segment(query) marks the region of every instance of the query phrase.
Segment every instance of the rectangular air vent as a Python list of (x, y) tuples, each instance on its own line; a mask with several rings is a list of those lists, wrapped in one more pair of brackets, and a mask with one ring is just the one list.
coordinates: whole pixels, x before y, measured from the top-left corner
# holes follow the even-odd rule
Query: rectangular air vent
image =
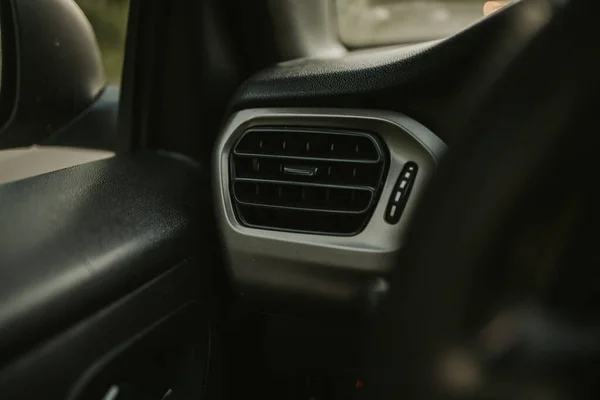
[(373, 135), (365, 133), (311, 129), (269, 128), (251, 128), (244, 133), (235, 146), (231, 158), (231, 192), (238, 218), (247, 226), (279, 230), (326, 234), (351, 235), (359, 233), (366, 225), (378, 200), (384, 181), (387, 163), (381, 142)]

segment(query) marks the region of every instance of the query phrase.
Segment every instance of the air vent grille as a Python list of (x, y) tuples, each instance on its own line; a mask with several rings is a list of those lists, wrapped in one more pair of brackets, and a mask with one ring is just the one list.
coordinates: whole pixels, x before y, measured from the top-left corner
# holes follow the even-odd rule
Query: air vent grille
[(231, 192), (239, 220), (248, 226), (279, 230), (326, 234), (351, 235), (359, 233), (369, 220), (380, 194), (386, 170), (386, 155), (379, 140), (373, 135), (365, 133), (311, 129), (269, 128), (252, 128), (245, 132), (235, 146), (231, 156)]

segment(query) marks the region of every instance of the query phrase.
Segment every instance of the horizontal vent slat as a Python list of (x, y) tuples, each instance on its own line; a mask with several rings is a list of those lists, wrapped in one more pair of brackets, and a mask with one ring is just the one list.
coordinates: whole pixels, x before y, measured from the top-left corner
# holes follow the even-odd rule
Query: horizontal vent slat
[(341, 163), (373, 164), (378, 164), (381, 162), (378, 160), (372, 160), (358, 159), (344, 158), (322, 157), (315, 157), (297, 156), (277, 154), (265, 154), (250, 152), (236, 151), (235, 154), (241, 157), (264, 158), (299, 160), (306, 161), (327, 161)]
[(248, 204), (257, 204), (291, 208), (346, 212), (366, 212), (372, 199), (372, 191), (363, 189), (336, 188), (323, 186), (301, 185), (295, 185), (265, 182), (235, 181), (234, 186), (234, 193), (237, 201)]
[(358, 233), (368, 221), (380, 192), (384, 178), (386, 162), (380, 141), (372, 135), (354, 132), (280, 128), (253, 128), (245, 132), (235, 146), (231, 155), (231, 189), (238, 216), (245, 225), (272, 229), (347, 235)]
[(302, 186), (319, 187), (327, 187), (345, 189), (351, 189), (372, 191), (374, 189), (367, 185), (363, 185), (337, 184), (315, 183), (306, 182), (300, 181), (292, 181), (256, 178), (238, 178), (234, 178), (234, 182), (257, 182), (285, 184)]
[[(252, 179), (284, 180), (289, 181), (352, 186), (360, 185), (374, 187), (378, 186), (381, 180), (383, 171), (383, 164), (373, 164), (339, 163), (328, 161), (319, 161), (299, 162), (295, 160), (285, 159), (265, 159), (245, 158), (235, 157), (233, 164), (236, 177)], [(307, 167), (314, 168), (316, 172), (313, 176), (295, 176), (286, 174), (285, 167)]]
[(244, 223), (252, 227), (282, 230), (285, 231), (295, 231), (315, 233), (319, 234), (324, 233), (334, 233), (344, 235), (351, 235), (359, 232), (363, 227), (365, 220), (364, 214), (347, 214), (327, 213), (314, 211), (298, 210), (289, 210), (275, 209), (244, 205), (238, 205)]

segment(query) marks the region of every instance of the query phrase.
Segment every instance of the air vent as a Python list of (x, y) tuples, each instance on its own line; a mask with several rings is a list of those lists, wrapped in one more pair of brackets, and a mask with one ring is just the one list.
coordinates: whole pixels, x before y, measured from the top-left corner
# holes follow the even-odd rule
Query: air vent
[(244, 225), (261, 228), (321, 234), (354, 235), (363, 230), (372, 214), (380, 194), (386, 170), (386, 158), (379, 140), (373, 135), (365, 133), (311, 129), (269, 128), (252, 128), (245, 132), (237, 143), (231, 156), (231, 190), (238, 218)]

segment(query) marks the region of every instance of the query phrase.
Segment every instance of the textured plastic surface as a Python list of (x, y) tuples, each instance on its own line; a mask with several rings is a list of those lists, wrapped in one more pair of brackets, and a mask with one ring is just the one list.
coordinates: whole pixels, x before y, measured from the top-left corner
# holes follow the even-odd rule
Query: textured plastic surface
[[(141, 379), (142, 386), (150, 386), (160, 380), (169, 379), (169, 373), (176, 373), (179, 366), (175, 363), (169, 367), (174, 371), (166, 371), (158, 377), (151, 376), (152, 370), (159, 366), (177, 349), (198, 341), (207, 341), (207, 325), (208, 315), (203, 298), (206, 294), (209, 284), (205, 277), (206, 268), (201, 268), (198, 259), (189, 259), (98, 312), (90, 315), (65, 330), (32, 348), (0, 369), (0, 389), (6, 399), (42, 398), (52, 400), (81, 399), (102, 399), (102, 395), (80, 397), (81, 392), (101, 391), (103, 395), (111, 384), (132, 383)], [(136, 344), (147, 339), (152, 340), (137, 354), (130, 354), (124, 368), (114, 365), (117, 358), (132, 351), (137, 352)], [(156, 339), (151, 338), (165, 325), (169, 332)], [(197, 356), (207, 358), (207, 342)], [(201, 384), (200, 375), (196, 381)]]
[(0, 184), (6, 183), (54, 171), (65, 168), (112, 157), (114, 153), (106, 151), (61, 147), (31, 146), (33, 147), (24, 148), (0, 150)]
[[(282, 107), (337, 107), (391, 110), (409, 115), (432, 130), (449, 145), (459, 129), (467, 112), (475, 108), (497, 76), (482, 74), (478, 64), (497, 49), (491, 43), (501, 45), (508, 49), (515, 47), (517, 36), (513, 36), (513, 42), (497, 43), (492, 40), (504, 31), (517, 32), (515, 17), (528, 2), (518, 2), (513, 5), (485, 19), (454, 36), (443, 40), (419, 44), (352, 51), (341, 55), (325, 57), (308, 57), (279, 64), (261, 71), (249, 79), (240, 87), (230, 105), (231, 112), (253, 108)], [(500, 65), (511, 58), (512, 54), (505, 54), (495, 64)]]
[(0, 186), (0, 328), (0, 361), (76, 321), (96, 311), (192, 256), (204, 251), (203, 258), (209, 260), (216, 250), (214, 237), (210, 196), (206, 195), (209, 183), (200, 170), (187, 161), (154, 154), (143, 154), (134, 156), (121, 156), (73, 167)]

